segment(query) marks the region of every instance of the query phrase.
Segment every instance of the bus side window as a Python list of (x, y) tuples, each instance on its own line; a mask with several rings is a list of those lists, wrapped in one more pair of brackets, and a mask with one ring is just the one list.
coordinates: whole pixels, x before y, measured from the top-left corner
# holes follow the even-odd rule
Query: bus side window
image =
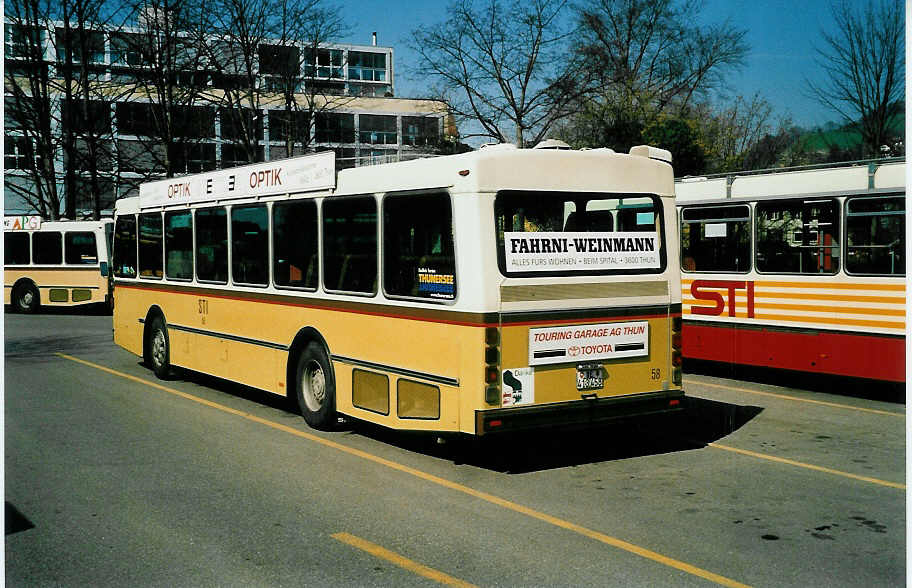
[(273, 205), (273, 279), (276, 286), (297, 288), (316, 289), (318, 284), (317, 241), (318, 240), (316, 203), (312, 200), (278, 202)]
[(187, 280), (192, 279), (193, 273), (192, 216), (190, 211), (170, 212), (165, 214), (165, 273), (168, 278)]
[(60, 232), (41, 232), (39, 233), (33, 233), (32, 239), (33, 253), (33, 262), (37, 265), (59, 265), (63, 263), (62, 248), (62, 236)]
[(114, 272), (115, 277), (126, 278), (136, 278), (137, 256), (136, 223), (136, 216), (130, 215), (117, 217), (113, 240)]
[(23, 232), (4, 232), (4, 265), (27, 265), (30, 261), (30, 246), (29, 233)]
[(323, 201), (323, 230), (324, 286), (330, 290), (371, 293), (376, 292), (377, 274), (377, 216), (376, 201), (373, 196), (329, 198)]
[(161, 279), (163, 275), (163, 234), (162, 217), (159, 212), (142, 214), (139, 218), (139, 277)]
[(415, 195), (390, 195), (383, 200), (384, 244), (384, 289), (387, 294), (392, 295), (439, 299), (454, 299), (456, 290), (455, 263), (450, 197), (446, 193)]
[(808, 200), (793, 200), (759, 202), (756, 207), (757, 215), (757, 269), (762, 272), (815, 274), (835, 274), (839, 268), (839, 231), (838, 202), (832, 199)]
[(847, 242), (845, 268), (847, 272), (854, 274), (905, 275), (905, 253), (904, 246), (905, 224), (904, 197), (892, 197), (875, 197), (849, 198), (846, 203), (846, 224)]
[(67, 232), (64, 239), (65, 257), (66, 264), (98, 264), (98, 255), (95, 234), (91, 232)]
[(268, 281), (268, 213), (265, 205), (233, 207), (231, 211), (231, 225), (232, 279), (235, 284), (267, 285)]
[(197, 278), (202, 281), (221, 283), (227, 283), (228, 273), (227, 214), (224, 208), (199, 209), (195, 212), (196, 264)]
[(744, 273), (750, 270), (751, 249), (750, 208), (746, 205), (729, 205), (725, 206), (699, 206), (687, 207), (682, 210), (680, 234), (681, 241), (682, 269), (686, 271), (708, 271)]

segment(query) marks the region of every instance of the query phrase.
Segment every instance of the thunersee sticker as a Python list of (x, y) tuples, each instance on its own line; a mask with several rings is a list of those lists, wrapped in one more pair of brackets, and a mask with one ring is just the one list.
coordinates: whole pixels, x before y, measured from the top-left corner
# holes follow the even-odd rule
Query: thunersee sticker
[(506, 270), (511, 272), (544, 271), (643, 269), (660, 268), (659, 243), (658, 232), (504, 232)]

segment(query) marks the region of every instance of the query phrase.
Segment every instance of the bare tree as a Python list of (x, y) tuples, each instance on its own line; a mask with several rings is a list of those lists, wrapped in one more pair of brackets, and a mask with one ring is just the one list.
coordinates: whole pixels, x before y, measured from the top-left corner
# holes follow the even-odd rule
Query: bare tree
[[(210, 18), (210, 29), (216, 33), (204, 39), (202, 45), (205, 49), (213, 76), (212, 86), (206, 94), (211, 103), (219, 107), (221, 137), (229, 140), (222, 145), (223, 161), (230, 160), (238, 161), (242, 155), (248, 163), (262, 161), (263, 155), (258, 147), (263, 130), (263, 109), (266, 99), (264, 90), (259, 83), (259, 46), (266, 44), (271, 36), (270, 17), (277, 9), (278, 0), (216, 0), (207, 12)], [(229, 158), (225, 156), (227, 149), (239, 150)]]
[(306, 151), (313, 140), (313, 128), (317, 114), (340, 107), (352, 100), (330, 84), (324, 83), (318, 79), (317, 61), (322, 51), (330, 51), (326, 46), (340, 38), (346, 29), (338, 7), (321, 0), (278, 0), (278, 11), (271, 25), (274, 35), (273, 39), (259, 47), (259, 67), (266, 90), (277, 93), (281, 101), (281, 111), (272, 111), (269, 119), (271, 140), (278, 138), (284, 142), (285, 156)]
[(457, 0), (449, 6), (447, 21), (427, 29), (418, 29), (411, 32), (410, 45), (419, 55), (417, 74), (438, 80), (440, 95), (448, 101), (455, 116), (479, 124), (478, 132), (467, 132), (463, 137), (482, 136), (506, 143), (511, 133), (517, 147), (524, 147), (527, 141), (536, 142), (546, 135), (555, 123), (570, 114), (569, 106), (576, 103), (580, 87), (571, 68), (564, 67), (567, 61), (565, 46), (568, 35), (561, 27), (561, 17), (567, 5), (567, 0), (517, 0), (506, 2), (495, 0)]
[(114, 168), (111, 146), (113, 142), (110, 102), (117, 99), (105, 79), (105, 38), (117, 31), (119, 10), (106, 0), (63, 0), (59, 5), (61, 21), (55, 32), (58, 90), (62, 96), (61, 127), (64, 162), (64, 181), (66, 192), (66, 216), (72, 219), (76, 216), (77, 198), (90, 204), (93, 219), (100, 218), (103, 195), (113, 195), (112, 172)]
[(5, 187), (43, 217), (56, 220), (61, 211), (61, 198), (58, 191), (55, 161), (58, 144), (57, 136), (52, 130), (58, 123), (54, 115), (57, 96), (53, 78), (53, 64), (47, 51), (47, 36), (54, 33), (52, 7), (57, 3), (45, 0), (8, 0), (5, 4), (5, 16), (9, 23), (10, 46), (6, 53), (5, 80), (5, 117), (7, 153), (14, 153), (17, 172), (7, 169)]
[(119, 134), (137, 137), (118, 141), (117, 148), (122, 168), (142, 174), (144, 180), (163, 174), (167, 177), (201, 169), (188, 166), (188, 161), (206, 162), (215, 158), (214, 144), (210, 152), (204, 150), (203, 139), (215, 137), (214, 109), (201, 106), (200, 93), (207, 87), (206, 57), (200, 45), (204, 31), (208, 30), (203, 16), (207, 8), (206, 0), (140, 0), (132, 5), (136, 26), (113, 37), (112, 77), (122, 77), (125, 88), (133, 90), (129, 100), (117, 104)]
[(888, 129), (891, 116), (900, 111), (905, 97), (904, 92), (904, 27), (903, 4), (900, 0), (873, 0), (860, 9), (855, 2), (843, 0), (831, 6), (836, 31), (822, 33), (823, 43), (817, 50), (817, 63), (825, 74), (822, 82), (807, 81), (812, 93), (821, 104), (837, 112), (849, 122), (855, 124), (860, 131), (866, 156), (875, 157), (880, 155), (881, 146), (891, 144)]
[(574, 52), (579, 62), (576, 70), (594, 78), (581, 109), (580, 128), (573, 132), (581, 146), (626, 146), (639, 139), (644, 129), (662, 116), (686, 116), (697, 97), (702, 97), (719, 86), (727, 70), (740, 66), (747, 51), (743, 32), (727, 23), (704, 25), (694, 24), (702, 8), (702, 0), (590, 0), (577, 8), (579, 27)]

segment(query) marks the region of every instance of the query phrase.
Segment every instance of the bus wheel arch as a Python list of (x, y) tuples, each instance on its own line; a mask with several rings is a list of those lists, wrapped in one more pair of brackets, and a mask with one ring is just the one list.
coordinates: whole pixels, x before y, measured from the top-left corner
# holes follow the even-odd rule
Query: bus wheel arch
[(11, 291), (11, 302), (14, 309), (19, 312), (29, 314), (36, 312), (40, 306), (40, 296), (38, 288), (32, 280), (28, 278), (20, 278), (14, 285)]
[(159, 379), (168, 379), (171, 373), (170, 356), (170, 342), (164, 314), (159, 307), (153, 305), (148, 312), (144, 323), (143, 346), (143, 359), (147, 366), (151, 368)]
[(335, 376), (330, 354), (324, 338), (314, 328), (306, 327), (297, 334), (290, 348), (287, 369), (288, 396), (297, 406), (308, 425), (316, 429), (325, 430), (330, 428), (336, 423)]

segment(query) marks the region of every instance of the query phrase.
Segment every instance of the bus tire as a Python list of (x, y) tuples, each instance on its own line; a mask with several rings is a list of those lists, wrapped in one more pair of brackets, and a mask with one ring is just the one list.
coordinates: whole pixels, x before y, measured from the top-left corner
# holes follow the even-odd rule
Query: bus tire
[(151, 322), (148, 330), (145, 362), (153, 371), (158, 378), (164, 380), (169, 378), (171, 374), (170, 355), (170, 344), (166, 326), (164, 320), (161, 316), (156, 316)]
[(18, 312), (27, 314), (31, 314), (37, 311), (40, 305), (40, 296), (36, 287), (30, 283), (26, 283), (17, 287), (13, 293), (13, 305)]
[(321, 345), (316, 342), (310, 341), (298, 357), (295, 388), (297, 404), (307, 424), (314, 429), (323, 430), (329, 429), (336, 421), (334, 380), (330, 361)]

